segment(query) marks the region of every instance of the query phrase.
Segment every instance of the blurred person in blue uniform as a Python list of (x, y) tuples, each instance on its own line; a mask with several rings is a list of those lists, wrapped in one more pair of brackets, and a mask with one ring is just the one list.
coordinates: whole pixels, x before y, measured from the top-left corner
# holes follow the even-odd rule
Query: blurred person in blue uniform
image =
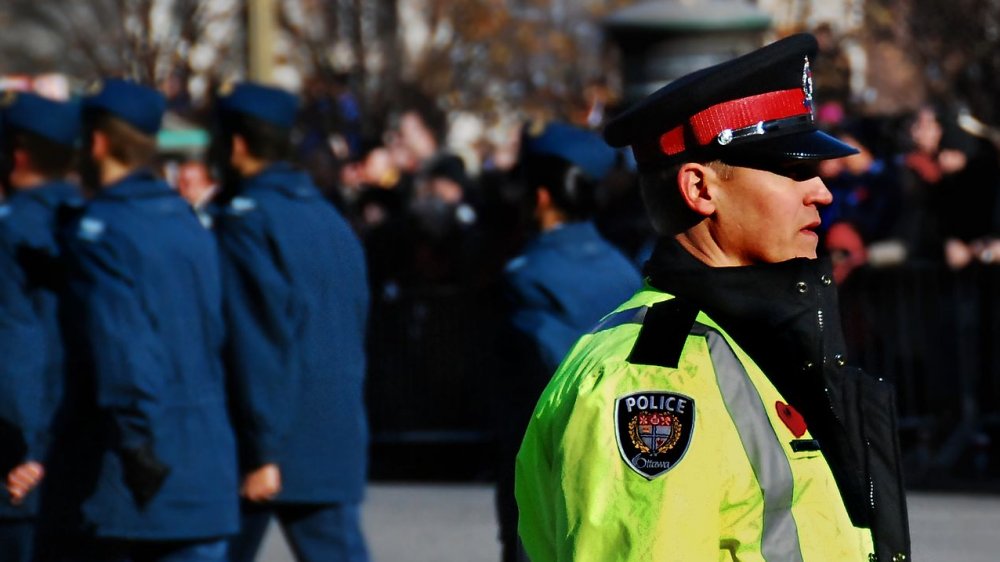
[(500, 393), (502, 404), (498, 427), (499, 457), (497, 501), (504, 562), (520, 560), (517, 545), (517, 510), (513, 494), (514, 459), (535, 403), (552, 374), (575, 341), (598, 323), (600, 319), (642, 286), (642, 280), (634, 265), (622, 253), (601, 237), (591, 219), (600, 206), (602, 182), (616, 166), (617, 153), (595, 133), (560, 123), (552, 123), (534, 134), (529, 126), (522, 140), (521, 173), (539, 234), (527, 244), (522, 253), (507, 264), (503, 276), (505, 296), (509, 305), (509, 338), (504, 339), (510, 347), (504, 355), (513, 361)]
[(129, 81), (108, 78), (83, 99), (83, 151), (80, 176), (95, 195), (65, 230), (69, 291), (74, 323), (73, 374), (67, 386), (67, 404), (57, 417), (58, 435), (42, 512), (47, 524), (52, 521), (54, 537), (45, 539), (43, 560), (103, 562), (136, 561), (204, 562), (226, 560), (227, 537), (238, 530), (238, 509), (235, 441), (228, 418), (221, 353), (224, 331), (218, 250), (210, 232), (203, 228), (187, 203), (150, 169), (156, 154), (155, 139), (166, 103), (161, 93)]
[[(844, 158), (821, 161), (819, 167), (820, 176), (833, 195), (833, 203), (819, 211), (823, 225), (831, 226), (841, 221), (849, 221), (865, 239), (875, 241), (887, 238), (900, 206), (900, 189), (896, 169), (892, 162), (875, 155), (869, 147), (870, 142), (864, 141), (859, 127), (832, 128), (828, 133), (857, 149), (858, 153)], [(829, 226), (823, 226), (821, 232), (825, 234)]]
[(57, 216), (63, 206), (81, 206), (82, 201), (76, 187), (63, 180), (71, 170), (80, 127), (79, 104), (53, 101), (33, 94), (9, 92), (0, 104), (0, 163), (0, 180), (10, 195), (0, 213), (0, 285), (0, 358), (0, 425), (0, 473), (4, 474), (7, 494), (0, 503), (0, 550), (8, 561), (30, 561), (39, 501), (34, 489), (43, 477), (49, 429), (63, 383), (63, 348), (59, 325), (59, 297), (63, 283), (60, 252), (56, 239)]
[(239, 445), (244, 503), (241, 534), (232, 542), (231, 561), (252, 562), (271, 518), (276, 516), (298, 560), (318, 562), (365, 561), (368, 557), (360, 526), (360, 507), (366, 480), (368, 433), (363, 401), (364, 347), (369, 301), (363, 248), (342, 216), (323, 198), (307, 174), (288, 163), (291, 152), (290, 134), (299, 100), (288, 92), (250, 82), (224, 88), (217, 101), (216, 158), (225, 157), (219, 165), (230, 168), (221, 177), (238, 178), (235, 186), (225, 186), (223, 191), (235, 195), (222, 208), (214, 224), (223, 258), (224, 307), (228, 330), (225, 358), (232, 385), (231, 401)]

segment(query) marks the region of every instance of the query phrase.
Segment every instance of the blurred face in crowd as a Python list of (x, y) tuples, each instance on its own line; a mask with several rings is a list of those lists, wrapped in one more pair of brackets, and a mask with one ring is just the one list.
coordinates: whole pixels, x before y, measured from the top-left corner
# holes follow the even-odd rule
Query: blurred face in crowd
[(383, 188), (390, 188), (395, 187), (400, 175), (393, 158), (389, 150), (385, 148), (378, 148), (371, 151), (365, 159), (360, 171), (361, 179), (362, 183)]
[(177, 186), (179, 194), (193, 205), (199, 205), (212, 189), (214, 185), (211, 179), (207, 166), (200, 162), (186, 162), (180, 166), (178, 173)]
[(826, 248), (832, 259), (832, 270), (834, 281), (839, 285), (845, 281), (852, 271), (866, 262), (867, 258), (863, 239), (856, 229), (848, 223), (839, 222), (832, 225), (828, 231), (825, 243)]
[(450, 205), (456, 205), (462, 202), (463, 196), (463, 190), (462, 186), (450, 178), (437, 176), (430, 179), (428, 183), (428, 188), (431, 195)]
[(716, 186), (709, 193), (714, 209), (709, 225), (713, 238), (726, 256), (729, 265), (749, 265), (759, 263), (775, 263), (795, 258), (816, 258), (818, 239), (816, 231), (820, 224), (819, 207), (832, 202), (832, 195), (817, 175), (816, 163), (798, 163), (776, 166), (769, 170), (733, 166), (724, 174), (713, 174)]
[(933, 110), (929, 108), (922, 108), (918, 112), (913, 123), (910, 128), (911, 138), (917, 150), (929, 154), (933, 154), (938, 151), (943, 132), (942, 128)]
[(834, 178), (844, 173), (848, 173), (855, 176), (862, 175), (870, 169), (874, 161), (872, 153), (860, 142), (855, 137), (846, 134), (842, 134), (837, 137), (842, 141), (856, 148), (859, 152), (856, 154), (845, 157), (820, 161), (818, 165), (819, 174), (821, 178)]
[(401, 115), (399, 126), (399, 136), (401, 142), (418, 163), (426, 160), (434, 155), (437, 151), (437, 143), (432, 133), (417, 112), (410, 111)]

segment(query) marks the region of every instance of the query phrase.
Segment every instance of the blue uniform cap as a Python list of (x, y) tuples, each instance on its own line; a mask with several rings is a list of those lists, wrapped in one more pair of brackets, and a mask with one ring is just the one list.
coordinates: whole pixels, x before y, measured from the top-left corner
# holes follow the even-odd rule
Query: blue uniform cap
[(83, 111), (96, 109), (105, 111), (122, 120), (144, 133), (151, 136), (159, 131), (166, 106), (166, 101), (163, 94), (152, 88), (125, 79), (105, 79), (98, 83), (94, 91), (83, 98)]
[(523, 139), (522, 151), (524, 155), (547, 155), (559, 157), (577, 166), (594, 180), (601, 181), (615, 167), (617, 152), (605, 143), (601, 136), (588, 130), (561, 123), (550, 123), (539, 134), (534, 135), (529, 132)]
[(48, 99), (33, 93), (23, 92), (7, 92), (0, 103), (0, 121), (4, 122), (1, 130), (11, 133), (17, 129), (35, 134), (62, 145), (71, 146), (75, 144), (80, 132), (80, 105), (76, 102), (64, 102)]
[(293, 126), (298, 111), (299, 101), (298, 97), (282, 89), (251, 82), (244, 82), (236, 84), (224, 86), (220, 89), (216, 107), (220, 113), (237, 113), (247, 115), (277, 126), (288, 129)]

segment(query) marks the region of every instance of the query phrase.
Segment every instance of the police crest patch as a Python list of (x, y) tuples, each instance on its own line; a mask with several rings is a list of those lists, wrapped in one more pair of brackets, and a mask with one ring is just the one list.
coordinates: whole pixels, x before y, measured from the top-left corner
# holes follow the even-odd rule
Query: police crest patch
[(619, 397), (616, 401), (615, 410), (616, 437), (623, 460), (634, 470), (645, 478), (651, 480), (663, 474), (678, 464), (687, 450), (694, 427), (695, 404), (693, 399), (680, 394), (660, 391), (643, 391)]

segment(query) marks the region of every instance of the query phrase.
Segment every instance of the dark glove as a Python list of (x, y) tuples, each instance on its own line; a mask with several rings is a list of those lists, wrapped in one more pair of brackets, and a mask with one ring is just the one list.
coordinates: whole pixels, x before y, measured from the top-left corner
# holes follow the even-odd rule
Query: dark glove
[(170, 472), (170, 468), (157, 458), (150, 445), (145, 445), (141, 447), (123, 450), (122, 454), (125, 483), (131, 491), (137, 503), (141, 506), (145, 506), (159, 491)]

